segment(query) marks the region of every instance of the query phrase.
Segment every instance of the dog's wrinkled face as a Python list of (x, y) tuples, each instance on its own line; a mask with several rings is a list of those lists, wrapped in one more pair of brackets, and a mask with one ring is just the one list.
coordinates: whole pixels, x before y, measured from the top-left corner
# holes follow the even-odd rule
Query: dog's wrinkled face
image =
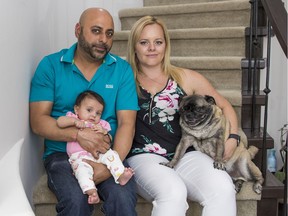
[(204, 96), (193, 94), (195, 95), (187, 96), (183, 97), (180, 102), (179, 107), (179, 113), (183, 121), (190, 127), (196, 127), (200, 125), (205, 125), (205, 123), (209, 121), (213, 114), (213, 105), (215, 105), (216, 104), (214, 98), (210, 96)]

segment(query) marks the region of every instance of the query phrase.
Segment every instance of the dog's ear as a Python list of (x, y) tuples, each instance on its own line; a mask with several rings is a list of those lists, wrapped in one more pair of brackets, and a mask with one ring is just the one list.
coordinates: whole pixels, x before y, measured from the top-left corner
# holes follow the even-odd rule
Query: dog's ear
[(208, 103), (212, 105), (216, 105), (216, 101), (215, 101), (214, 97), (207, 95), (205, 95), (205, 99)]
[(188, 96), (180, 96), (178, 100), (178, 104), (180, 105), (180, 104), (183, 99), (184, 98)]

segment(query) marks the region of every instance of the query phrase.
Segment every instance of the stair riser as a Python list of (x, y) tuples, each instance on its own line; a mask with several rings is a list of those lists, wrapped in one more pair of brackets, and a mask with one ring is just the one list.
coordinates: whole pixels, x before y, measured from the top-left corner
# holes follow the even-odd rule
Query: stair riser
[[(197, 28), (218, 27), (222, 27), (247, 26), (249, 22), (249, 9), (244, 11), (228, 11), (220, 12), (198, 13), (184, 14), (162, 15), (156, 14), (155, 16), (160, 19), (164, 21), (168, 29), (176, 29)], [(128, 17), (124, 17), (120, 18), (122, 30), (130, 30), (132, 26), (138, 19), (142, 17), (143, 16)], [(148, 13), (144, 15), (154, 15)], [(240, 20), (239, 17), (243, 17)]]
[(241, 82), (241, 71), (225, 70), (226, 71), (220, 70), (206, 70), (194, 69), (198, 72), (205, 76), (210, 82), (217, 90), (237, 90), (241, 91)]
[(223, 1), (221, 0), (172, 0), (174, 1), (168, 0), (144, 0), (144, 6), (151, 6), (168, 5), (182, 4), (199, 3), (210, 2)]
[[(175, 39), (171, 39), (171, 53), (175, 56), (245, 56), (245, 42), (244, 38), (224, 38), (218, 39), (211, 38), (213, 39), (183, 39), (179, 40)], [(125, 56), (127, 52), (127, 41), (119, 41), (115, 38), (112, 50), (112, 52), (121, 56)]]
[[(246, 104), (241, 108), (243, 109), (242, 112), (243, 119), (242, 124), (242, 128), (247, 129), (251, 128), (252, 123), (251, 121), (251, 117), (253, 112), (252, 105), (250, 104)], [(261, 116), (261, 109), (263, 109), (259, 106), (256, 106), (255, 108), (255, 112), (254, 116), (255, 120), (254, 119), (254, 124), (253, 128), (258, 129), (259, 129), (261, 124), (260, 120)]]
[[(243, 200), (239, 200), (238, 202), (237, 200), (237, 216), (256, 216), (257, 214), (257, 201), (255, 200), (247, 201)], [(47, 204), (45, 205), (36, 205), (35, 214), (37, 216), (48, 216), (55, 215), (57, 214), (55, 210), (55, 204)], [(139, 204), (137, 204), (136, 209), (136, 210), (139, 216), (146, 216), (151, 215), (152, 208), (152, 204), (147, 202)], [(186, 214), (188, 216), (200, 216), (202, 211), (202, 207), (199, 204), (190, 202), (189, 204), (189, 208)], [(101, 205), (97, 205), (94, 211), (93, 216), (102, 216), (104, 215), (101, 210)]]
[(194, 70), (200, 73), (208, 79), (214, 87), (218, 90), (237, 90), (241, 91), (241, 85), (242, 73), (241, 69), (229, 69), (217, 68), (216, 64), (214, 68), (209, 67), (209, 69), (205, 68), (205, 65), (207, 65), (210, 63), (203, 61), (201, 66), (199, 63), (196, 67), (193, 66), (193, 62), (191, 62), (191, 64), (186, 63), (188, 62), (174, 61), (172, 59), (172, 64), (176, 65), (177, 66)]

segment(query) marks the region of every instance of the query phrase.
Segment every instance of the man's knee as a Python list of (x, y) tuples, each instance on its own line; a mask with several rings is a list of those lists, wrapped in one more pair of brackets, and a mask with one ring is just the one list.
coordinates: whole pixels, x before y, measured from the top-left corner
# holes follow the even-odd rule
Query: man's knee
[(51, 172), (62, 172), (69, 169), (70, 171), (71, 167), (68, 161), (68, 157), (66, 153), (55, 153), (51, 155), (50, 155), (45, 159), (44, 164), (45, 167), (48, 172), (48, 170)]
[(124, 186), (119, 185), (114, 182), (114, 180), (113, 179), (113, 183), (109, 184), (109, 186), (106, 185), (104, 188), (103, 184), (101, 188), (100, 185), (98, 191), (104, 202), (103, 209), (105, 213), (105, 215), (122, 216), (130, 215), (132, 216), (137, 215), (135, 208), (136, 207), (137, 199), (136, 190), (134, 186), (134, 182), (133, 181), (129, 182)]
[[(115, 187), (111, 188), (111, 192), (110, 190), (108, 199), (115, 199), (113, 200), (121, 203), (122, 202), (126, 202), (128, 198), (129, 199), (133, 202), (136, 202), (137, 199), (136, 190), (135, 188), (129, 185), (130, 182), (126, 184), (128, 185), (122, 186), (117, 184)], [(107, 200), (107, 197), (106, 198)]]
[(88, 199), (87, 195), (82, 194), (78, 194), (75, 196), (70, 196), (65, 198), (67, 199), (59, 200), (59, 201), (56, 207), (56, 209), (60, 216), (61, 215), (73, 215), (78, 216), (87, 215), (91, 215), (93, 211), (93, 205), (89, 205), (88, 203)]

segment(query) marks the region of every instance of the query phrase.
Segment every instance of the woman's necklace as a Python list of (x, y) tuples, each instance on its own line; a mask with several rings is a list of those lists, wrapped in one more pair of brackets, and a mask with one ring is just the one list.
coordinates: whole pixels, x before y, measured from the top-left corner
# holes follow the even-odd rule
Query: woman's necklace
[(164, 75), (162, 73), (154, 78), (150, 78), (149, 76), (144, 73), (141, 73), (142, 79), (143, 81), (143, 78), (147, 80), (151, 81), (161, 86), (166, 85), (168, 78)]
[(152, 95), (154, 95), (159, 92), (163, 90), (167, 84), (168, 78), (163, 74), (162, 73), (154, 78), (152, 78), (147, 75), (143, 73), (140, 73), (142, 74), (138, 77), (140, 78), (139, 80), (141, 87), (145, 89), (147, 91)]

